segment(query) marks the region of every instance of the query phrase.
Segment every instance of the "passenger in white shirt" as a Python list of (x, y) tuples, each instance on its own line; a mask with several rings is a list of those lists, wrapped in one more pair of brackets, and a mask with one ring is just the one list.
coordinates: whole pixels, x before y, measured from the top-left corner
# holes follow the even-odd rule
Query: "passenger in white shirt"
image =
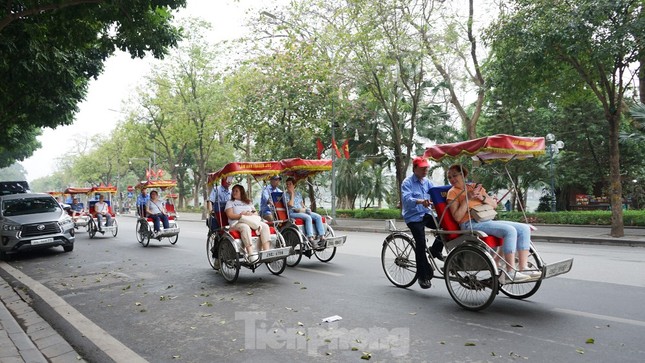
[(94, 208), (98, 222), (98, 228), (99, 232), (103, 232), (102, 227), (102, 218), (106, 218), (106, 226), (112, 226), (112, 219), (111, 215), (109, 211), (109, 206), (104, 200), (104, 196), (99, 194), (99, 202), (95, 203)]

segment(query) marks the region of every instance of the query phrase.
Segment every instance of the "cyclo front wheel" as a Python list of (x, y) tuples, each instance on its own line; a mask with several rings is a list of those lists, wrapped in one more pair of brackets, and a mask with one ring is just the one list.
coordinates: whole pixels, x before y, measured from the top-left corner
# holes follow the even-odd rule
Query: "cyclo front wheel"
[[(286, 262), (286, 258), (282, 258), (271, 262), (267, 262), (266, 265), (268, 269), (271, 273), (275, 275), (279, 275), (285, 270), (287, 265)], [(282, 235), (276, 231), (276, 239), (277, 237), (275, 248), (285, 247), (285, 242)]]
[[(314, 254), (319, 261), (324, 262), (328, 262), (332, 260), (335, 255), (336, 251), (336, 247), (332, 247), (334, 248), (327, 248), (320, 250), (314, 250)], [(327, 229), (325, 233), (325, 237), (334, 237), (335, 233), (331, 227), (327, 225)]]
[(492, 260), (488, 255), (479, 248), (471, 245), (463, 245), (455, 248), (448, 256), (444, 264), (445, 274), (445, 280), (449, 292), (454, 301), (463, 308), (468, 310), (477, 311), (487, 308), (494, 300), (498, 292), (498, 281)]
[[(505, 284), (500, 286), (500, 290), (509, 297), (515, 299), (525, 299), (535, 294), (541, 285), (542, 280), (535, 280), (537, 281), (532, 281), (513, 284)], [(527, 261), (528, 269), (533, 270), (542, 270), (542, 263), (535, 250), (531, 246)], [(516, 265), (519, 263), (516, 252)]]
[(302, 258), (303, 250), (303, 244), (300, 233), (296, 229), (292, 227), (287, 227), (281, 231), (281, 233), (287, 246), (292, 247), (294, 251), (294, 255), (289, 255), (286, 259), (286, 264), (290, 267), (294, 267), (298, 265)]
[(417, 271), (413, 239), (409, 236), (403, 233), (396, 232), (387, 236), (383, 243), (381, 255), (381, 259), (383, 270), (386, 276), (395, 286), (405, 288), (414, 284), (417, 279)]
[(239, 275), (240, 263), (237, 252), (234, 246), (232, 241), (228, 239), (224, 239), (220, 242), (219, 247), (220, 272), (227, 282), (232, 283), (236, 281)]

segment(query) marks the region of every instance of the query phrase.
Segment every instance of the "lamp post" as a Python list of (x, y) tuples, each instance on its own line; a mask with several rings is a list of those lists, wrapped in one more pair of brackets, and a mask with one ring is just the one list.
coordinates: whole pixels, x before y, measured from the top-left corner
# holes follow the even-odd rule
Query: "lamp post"
[(547, 145), (547, 149), (549, 153), (550, 161), (551, 187), (551, 212), (556, 212), (555, 182), (554, 162), (553, 159), (554, 155), (558, 154), (560, 149), (564, 148), (564, 142), (560, 140), (555, 141), (555, 135), (550, 133), (546, 135), (546, 140), (549, 144)]

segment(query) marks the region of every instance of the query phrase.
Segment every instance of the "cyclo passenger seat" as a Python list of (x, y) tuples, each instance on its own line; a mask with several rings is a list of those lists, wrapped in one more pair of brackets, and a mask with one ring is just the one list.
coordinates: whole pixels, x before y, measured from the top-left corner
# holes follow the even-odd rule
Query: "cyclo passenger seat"
[[(430, 190), (430, 196), (431, 198), (440, 223), (440, 227), (445, 231), (459, 231), (460, 229), (459, 223), (455, 220), (451, 213), (446, 199), (448, 191), (452, 188), (449, 184), (448, 186), (444, 186), (432, 187)], [(489, 235), (481, 238), (486, 244), (492, 248), (495, 248), (503, 244), (503, 240), (504, 239)], [(457, 238), (459, 234), (448, 234), (447, 237), (450, 240)], [(443, 237), (447, 235), (440, 235)]]
[[(283, 192), (272, 192), (271, 196), (278, 219), (278, 221), (285, 221), (289, 220), (288, 210), (283, 198)], [(299, 226), (304, 226), (304, 221), (299, 218), (293, 218), (294, 223)], [(325, 216), (321, 216), (323, 224), (326, 224), (326, 220)]]
[[(228, 218), (224, 210), (218, 210), (214, 212), (214, 218), (217, 224), (214, 229), (215, 231), (220, 232), (228, 231), (229, 234), (235, 239), (241, 239), (240, 231), (230, 229), (229, 224)], [(270, 230), (270, 234), (276, 234), (275, 227), (269, 226)], [(255, 237), (259, 236), (255, 230), (251, 230), (251, 236)]]

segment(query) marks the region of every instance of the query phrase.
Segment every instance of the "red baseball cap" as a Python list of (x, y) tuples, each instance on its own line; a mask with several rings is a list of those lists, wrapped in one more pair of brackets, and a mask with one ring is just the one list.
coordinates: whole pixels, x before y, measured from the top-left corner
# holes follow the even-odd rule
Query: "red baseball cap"
[(413, 167), (419, 167), (424, 168), (429, 167), (429, 163), (428, 163), (427, 159), (426, 159), (422, 157), (415, 157), (413, 160)]

